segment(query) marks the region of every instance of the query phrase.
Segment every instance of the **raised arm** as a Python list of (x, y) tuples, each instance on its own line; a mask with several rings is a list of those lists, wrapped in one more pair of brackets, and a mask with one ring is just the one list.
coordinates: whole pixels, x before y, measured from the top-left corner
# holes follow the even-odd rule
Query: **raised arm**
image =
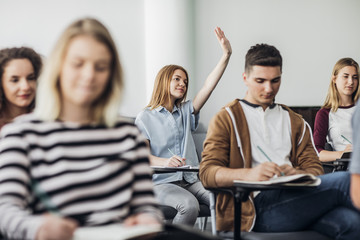
[(212, 92), (215, 88), (222, 76), (228, 64), (232, 51), (231, 46), (229, 40), (225, 36), (224, 32), (218, 27), (215, 30), (216, 35), (220, 45), (223, 51), (223, 54), (218, 63), (213, 70), (208, 76), (203, 86), (197, 94), (193, 100), (194, 114), (197, 114), (204, 105), (210, 96)]

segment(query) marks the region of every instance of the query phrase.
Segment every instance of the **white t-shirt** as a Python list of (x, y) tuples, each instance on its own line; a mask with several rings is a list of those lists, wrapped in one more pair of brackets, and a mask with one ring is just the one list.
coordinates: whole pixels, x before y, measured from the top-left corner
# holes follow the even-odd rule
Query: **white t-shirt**
[[(346, 147), (346, 145), (350, 144), (351, 141), (352, 143), (352, 134), (351, 119), (353, 114), (355, 110), (355, 106), (354, 106), (350, 108), (338, 108), (336, 112), (330, 111), (329, 114), (329, 126), (328, 141), (331, 145), (334, 150), (337, 151), (343, 151)], [(349, 139), (350, 142), (348, 142)]]
[(279, 165), (288, 164), (292, 166), (290, 159), (290, 154), (292, 146), (291, 139), (291, 126), (289, 112), (277, 104), (273, 104), (264, 111), (261, 106), (249, 103), (245, 100), (241, 100), (240, 102), (247, 120), (250, 135), (252, 154), (252, 168), (264, 162), (269, 161), (265, 154), (271, 159), (271, 161)]

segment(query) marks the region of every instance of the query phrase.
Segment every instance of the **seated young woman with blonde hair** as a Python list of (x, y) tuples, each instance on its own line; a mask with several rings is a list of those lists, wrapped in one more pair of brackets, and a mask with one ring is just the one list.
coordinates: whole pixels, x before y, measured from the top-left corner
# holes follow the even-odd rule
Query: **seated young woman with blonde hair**
[[(355, 103), (359, 97), (360, 93), (359, 84), (359, 66), (357, 62), (350, 58), (343, 58), (338, 60), (333, 69), (328, 92), (325, 102), (321, 109), (317, 112), (314, 127), (314, 142), (319, 154), (319, 159), (322, 161), (333, 161), (341, 157), (344, 152), (352, 152), (352, 131), (351, 120), (355, 107)], [(325, 144), (329, 143), (333, 150), (334, 151), (325, 150)]]
[(149, 151), (146, 141), (134, 124), (121, 120), (117, 114), (123, 86), (123, 78), (119, 59), (113, 39), (105, 26), (95, 19), (81, 19), (70, 25), (61, 36), (48, 60), (40, 79), (36, 101), (36, 107), (33, 113), (18, 117), (15, 121), (4, 126), (1, 132), (0, 153), (0, 231), (7, 239), (70, 240), (78, 226), (96, 226), (114, 223), (124, 223), (125, 225), (152, 224), (159, 225), (162, 221), (162, 213), (157, 208), (157, 203), (154, 196), (148, 157)]

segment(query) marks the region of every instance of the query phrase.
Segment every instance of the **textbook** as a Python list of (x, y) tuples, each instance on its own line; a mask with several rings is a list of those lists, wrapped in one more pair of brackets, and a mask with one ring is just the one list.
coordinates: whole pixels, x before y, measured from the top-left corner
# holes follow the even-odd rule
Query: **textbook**
[(144, 237), (148, 235), (155, 234), (163, 231), (164, 225), (143, 225), (129, 226), (125, 226), (121, 224), (111, 224), (113, 225), (90, 227), (81, 227), (77, 229), (74, 233), (72, 240), (116, 240), (135, 239)]
[(285, 176), (275, 177), (269, 180), (265, 181), (250, 181), (234, 180), (234, 183), (241, 183), (257, 185), (267, 185), (272, 186), (270, 185), (283, 186), (316, 186), (320, 185), (321, 181), (321, 179), (311, 174), (297, 174), (295, 175)]

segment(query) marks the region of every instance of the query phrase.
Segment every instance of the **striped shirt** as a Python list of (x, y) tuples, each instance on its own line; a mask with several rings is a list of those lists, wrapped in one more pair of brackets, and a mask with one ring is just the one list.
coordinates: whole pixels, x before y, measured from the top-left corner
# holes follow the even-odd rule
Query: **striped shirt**
[[(43, 220), (41, 214), (47, 212), (50, 202), (61, 216), (73, 218), (79, 221), (80, 225), (91, 226), (120, 222), (130, 215), (136, 213), (148, 212), (161, 217), (161, 213), (156, 207), (157, 203), (154, 197), (151, 176), (152, 172), (148, 160), (149, 151), (144, 138), (133, 124), (121, 120), (112, 128), (108, 128), (102, 125), (85, 125), (56, 121), (40, 121), (33, 113), (17, 118), (14, 123), (8, 124), (1, 130), (0, 151), (0, 230), (7, 237), (13, 239), (33, 239)], [(34, 187), (39, 190), (34, 192)]]

